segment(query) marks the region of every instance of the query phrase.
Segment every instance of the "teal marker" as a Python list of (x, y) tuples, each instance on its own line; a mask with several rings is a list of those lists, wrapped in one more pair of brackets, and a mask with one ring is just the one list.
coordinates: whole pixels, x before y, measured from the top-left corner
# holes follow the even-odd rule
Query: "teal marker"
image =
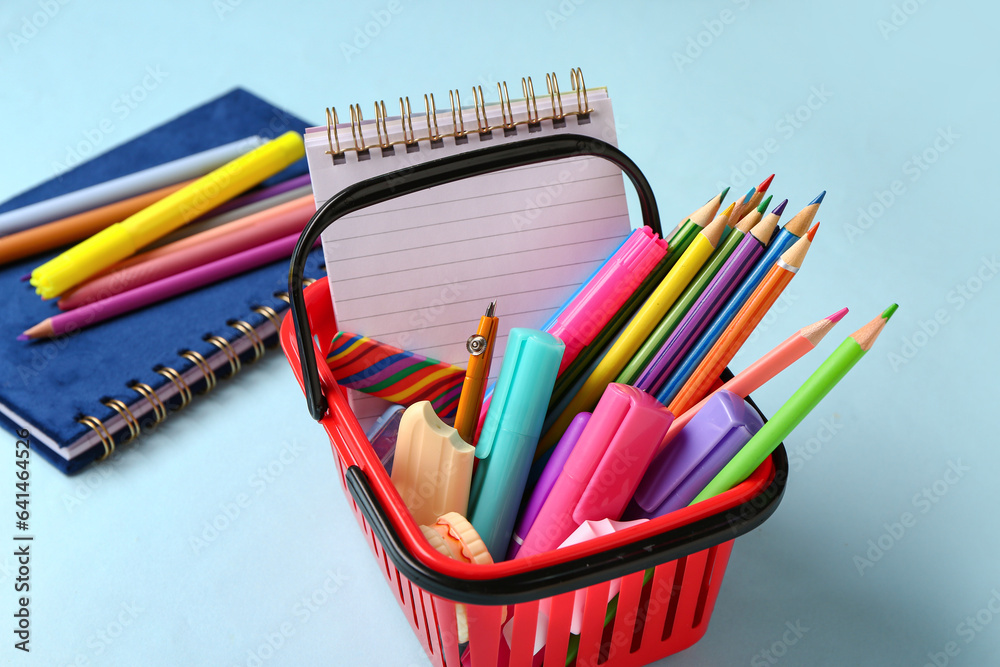
[(469, 520), (484, 542), (494, 560), (501, 561), (506, 554), (564, 349), (563, 342), (551, 334), (527, 328), (513, 328), (510, 332), (494, 394), (474, 453), (480, 460), (472, 481), (469, 504)]

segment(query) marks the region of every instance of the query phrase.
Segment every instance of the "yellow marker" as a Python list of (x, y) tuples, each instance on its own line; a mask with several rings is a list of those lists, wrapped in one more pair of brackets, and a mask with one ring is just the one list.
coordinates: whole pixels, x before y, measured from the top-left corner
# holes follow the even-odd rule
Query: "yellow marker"
[(285, 168), (304, 155), (303, 139), (297, 132), (288, 132), (222, 166), (146, 208), (92, 236), (34, 270), (30, 282), (44, 299), (55, 297), (118, 261), (131, 255), (141, 248), (198, 217)]
[(726, 217), (724, 213), (717, 217), (698, 234), (674, 266), (632, 319), (598, 365), (587, 378), (581, 388), (541, 439), (536, 454), (541, 454), (557, 442), (574, 417), (580, 412), (593, 410), (609, 383), (613, 381), (647, 338), (714, 250), (726, 226)]

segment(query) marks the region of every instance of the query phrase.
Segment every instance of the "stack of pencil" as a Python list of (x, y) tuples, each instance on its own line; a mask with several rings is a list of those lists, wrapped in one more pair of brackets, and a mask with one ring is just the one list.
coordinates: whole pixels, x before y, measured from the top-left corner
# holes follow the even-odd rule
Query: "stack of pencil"
[(40, 264), (30, 275), (31, 283), (43, 298), (58, 298), (59, 313), (27, 329), (19, 339), (51, 338), (89, 326), (290, 256), (299, 235), (315, 209), (308, 175), (290, 178), (269, 187), (252, 188), (304, 156), (302, 137), (293, 131), (270, 141), (255, 136), (0, 215), (0, 265), (77, 244)]

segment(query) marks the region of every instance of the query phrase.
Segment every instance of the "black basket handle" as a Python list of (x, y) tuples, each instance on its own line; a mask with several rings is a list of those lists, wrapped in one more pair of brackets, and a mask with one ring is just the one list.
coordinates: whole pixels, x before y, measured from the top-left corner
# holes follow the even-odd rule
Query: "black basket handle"
[(328, 200), (312, 217), (305, 227), (293, 252), (289, 273), (289, 298), (301, 363), (305, 393), (309, 412), (317, 421), (323, 418), (328, 406), (321, 386), (303, 292), (303, 269), (306, 258), (321, 233), (339, 218), (364, 208), (432, 187), (506, 169), (576, 156), (592, 156), (604, 158), (618, 166), (630, 179), (638, 194), (644, 224), (662, 235), (655, 198), (648, 181), (633, 161), (613, 145), (598, 139), (576, 134), (565, 133), (488, 147), (423, 163), (352, 184)]

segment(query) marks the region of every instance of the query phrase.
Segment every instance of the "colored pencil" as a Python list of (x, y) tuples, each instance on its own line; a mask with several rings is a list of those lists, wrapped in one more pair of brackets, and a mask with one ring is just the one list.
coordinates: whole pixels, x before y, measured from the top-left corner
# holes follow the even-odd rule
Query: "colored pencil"
[(734, 210), (731, 214), (729, 223), (731, 227), (735, 227), (743, 218), (746, 213), (752, 210), (748, 205), (756, 191), (756, 187), (751, 187), (744, 197), (737, 200)]
[(130, 174), (0, 214), (0, 235), (8, 234), (44, 224), (183, 181), (200, 177), (262, 145), (267, 140), (258, 136), (252, 136)]
[(789, 248), (771, 268), (727, 327), (706, 354), (695, 359), (697, 365), (693, 371), (684, 374), (674, 373), (655, 395), (664, 405), (671, 406), (678, 393), (684, 388), (700, 399), (736, 353), (799, 270), (819, 226), (818, 222), (806, 235)]
[(775, 175), (771, 174), (756, 187), (756, 191), (748, 206), (748, 211), (759, 206), (763, 198), (766, 194), (772, 182)]
[(241, 225), (231, 230), (221, 227), (190, 237), (191, 242), (169, 252), (158, 253), (151, 259), (102, 274), (75, 288), (60, 299), (57, 306), (62, 310), (70, 310), (138, 287), (267, 243), (301, 231), (316, 210), (312, 196), (306, 196), (241, 219)]
[(243, 272), (290, 256), (300, 236), (296, 233), (278, 240), (172, 276), (46, 319), (17, 337), (22, 340), (59, 336), (98, 323)]
[[(654, 329), (615, 380), (615, 382), (623, 384), (633, 384), (660, 347), (709, 283), (722, 267), (750, 228), (749, 224), (740, 223), (723, 240)], [(730, 225), (732, 213), (735, 209), (735, 204), (731, 204), (720, 216), (726, 216), (726, 225)]]
[(217, 214), (216, 209), (168, 234), (144, 247), (146, 251), (153, 250), (200, 233), (228, 224), (232, 222), (299, 198), (312, 195), (311, 186), (307, 185), (284, 191), (264, 199), (259, 199)]
[(851, 335), (835, 350), (701, 492), (690, 504), (694, 504), (730, 489), (748, 477), (816, 406), (871, 348), (897, 307), (894, 303), (880, 315)]
[(63, 246), (86, 238), (146, 207), (192, 182), (188, 180), (138, 195), (80, 213), (52, 222), (35, 226), (0, 238), (0, 265)]
[(594, 408), (607, 386), (621, 371), (714, 250), (726, 226), (724, 217), (720, 216), (700, 232), (664, 279), (656, 288), (587, 378), (580, 389), (562, 412), (548, 428), (539, 443), (538, 452), (543, 452), (556, 443), (577, 413)]
[(811, 221), (819, 204), (822, 200), (824, 192), (791, 220), (778, 232), (770, 242), (764, 254), (712, 321), (674, 372), (674, 376), (686, 378), (693, 372), (698, 364), (729, 324), (746, 301), (785, 251), (793, 245), (807, 230), (801, 223)]
[(703, 205), (697, 209), (677, 224), (670, 234), (664, 236), (669, 240), (680, 233), (686, 225), (693, 221), (697, 227), (702, 228), (710, 222), (716, 215), (730, 188), (728, 187), (717, 195), (711, 198)]
[[(849, 311), (846, 307), (827, 317), (800, 329), (720, 387), (715, 391), (726, 390), (744, 398), (748, 396), (807, 353), (815, 348), (825, 336)], [(687, 424), (715, 392), (711, 392), (692, 407), (675, 399), (678, 414), (658, 448), (660, 451)]]
[(743, 239), (730, 258), (670, 335), (666, 339), (640, 375), (636, 383), (637, 387), (654, 394), (671, 374), (711, 321), (762, 255), (784, 207), (784, 201), (767, 216), (768, 221), (755, 225)]

